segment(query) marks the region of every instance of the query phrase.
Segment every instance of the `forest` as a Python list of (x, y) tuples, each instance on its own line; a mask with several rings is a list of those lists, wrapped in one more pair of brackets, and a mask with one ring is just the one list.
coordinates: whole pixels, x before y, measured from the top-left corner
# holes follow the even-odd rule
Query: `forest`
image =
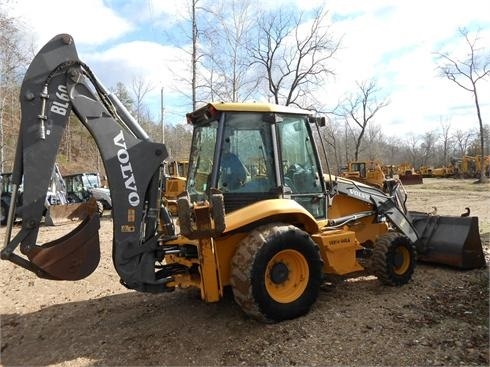
[[(298, 31), (306, 14), (285, 10), (278, 13), (264, 12), (252, 17), (250, 1), (234, 2), (234, 7), (206, 9), (203, 0), (188, 0), (188, 28), (182, 30), (190, 42), (186, 49), (189, 74), (182, 76), (181, 93), (191, 110), (202, 106), (205, 101), (217, 100), (235, 102), (249, 100), (251, 96), (266, 95), (271, 102), (305, 108), (327, 117), (327, 123), (322, 132), (332, 171), (336, 173), (349, 162), (355, 160), (377, 160), (387, 164), (408, 163), (415, 168), (447, 166), (455, 157), (488, 155), (490, 137), (488, 124), (480, 112), (477, 86), (490, 75), (490, 52), (480, 46), (477, 35), (463, 29), (459, 30), (460, 37), (465, 40), (468, 47), (468, 59), (461, 60), (442, 52), (438, 53), (440, 63), (436, 65), (442, 78), (448, 79), (449, 88), (462, 88), (468, 91), (475, 101), (475, 122), (473, 126), (462, 126), (450, 116), (441, 116), (439, 127), (429, 131), (414, 132), (404, 136), (388, 136), (375, 118), (391, 103), (374, 79), (358, 81), (354, 90), (333, 108), (328, 108), (314, 98), (314, 93), (333, 71), (328, 64), (342, 46), (342, 38), (335, 35), (327, 17), (328, 9), (317, 8), (310, 15), (309, 28)], [(21, 116), (19, 94), (23, 76), (35, 52), (24, 29), (18, 25), (23, 20), (10, 17), (0, 3), (0, 156), (2, 172), (9, 172), (12, 167)], [(120, 82), (108, 87), (123, 103), (154, 141), (164, 141), (170, 153), (169, 159), (187, 160), (192, 132), (183, 119), (180, 123), (164, 124), (162, 116), (153, 116), (145, 99), (153, 86), (141, 77), (134, 77), (130, 86)], [(95, 169), (102, 173), (104, 169), (97, 148), (91, 136), (73, 115), (63, 138), (57, 160), (63, 172), (70, 173)], [(219, 53), (211, 52), (218, 44), (224, 51)]]

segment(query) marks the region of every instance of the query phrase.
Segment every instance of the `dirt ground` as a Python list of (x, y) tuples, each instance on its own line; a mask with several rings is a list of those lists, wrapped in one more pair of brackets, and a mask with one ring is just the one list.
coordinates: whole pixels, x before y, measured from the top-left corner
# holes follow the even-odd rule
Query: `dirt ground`
[[(326, 284), (310, 313), (297, 319), (276, 324), (263, 324), (247, 318), (229, 295), (216, 304), (203, 304), (196, 290), (184, 290), (163, 294), (145, 294), (127, 290), (120, 283), (111, 262), (112, 221), (106, 214), (101, 223), (102, 260), (96, 271), (84, 280), (76, 282), (56, 282), (43, 280), (7, 261), (0, 261), (1, 307), (1, 364), (5, 366), (24, 365), (94, 366), (145, 365), (255, 365), (417, 366), (489, 365), (489, 268), (467, 271), (419, 264), (410, 283), (401, 287), (382, 287), (374, 277), (356, 278), (334, 284)], [(410, 210), (431, 211), (436, 207), (439, 214), (460, 215), (466, 206), (471, 208), (471, 214), (479, 217), (480, 230), (488, 263), (490, 250), (490, 186), (474, 185), (471, 180), (425, 179), (423, 185), (405, 186), (409, 195), (408, 206)], [(42, 228), (40, 242), (55, 239), (75, 225)], [(3, 241), (5, 231), (2, 227), (0, 235)]]

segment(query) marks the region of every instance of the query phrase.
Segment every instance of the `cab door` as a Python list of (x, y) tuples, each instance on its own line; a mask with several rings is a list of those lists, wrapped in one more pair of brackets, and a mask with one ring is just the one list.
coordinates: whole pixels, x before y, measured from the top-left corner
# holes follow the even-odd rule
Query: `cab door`
[(277, 123), (279, 153), (281, 162), (282, 178), (285, 194), (290, 194), (291, 198), (298, 202), (304, 207), (316, 218), (326, 218), (326, 196), (323, 182), (320, 178), (321, 172), (315, 149), (312, 140), (308, 124), (303, 116), (284, 116), (281, 122)]

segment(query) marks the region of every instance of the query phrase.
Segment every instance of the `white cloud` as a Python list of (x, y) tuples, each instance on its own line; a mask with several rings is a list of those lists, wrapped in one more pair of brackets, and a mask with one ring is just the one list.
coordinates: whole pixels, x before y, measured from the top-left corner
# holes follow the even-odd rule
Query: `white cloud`
[(11, 15), (19, 18), (23, 21), (26, 34), (32, 36), (34, 42), (39, 48), (57, 34), (68, 33), (73, 36), (78, 45), (96, 46), (115, 39), (132, 30), (133, 27), (131, 21), (121, 18), (111, 9), (104, 5), (104, 0), (85, 0), (81, 1), (51, 0), (36, 1), (26, 0), (19, 0), (11, 3)]
[[(106, 87), (114, 87), (118, 82), (122, 82), (130, 91), (135, 80), (143, 78), (151, 90), (146, 97), (154, 107), (153, 116), (159, 118), (160, 90), (164, 88), (166, 103), (179, 97), (177, 90), (187, 89), (182, 86), (182, 79), (189, 73), (185, 70), (186, 64), (185, 59), (189, 57), (183, 50), (176, 48), (146, 41), (134, 41), (119, 44), (100, 52), (82, 54), (81, 57), (91, 68)], [(166, 106), (168, 111), (172, 111), (172, 106)]]
[[(376, 79), (378, 85), (387, 95), (391, 101), (390, 105), (379, 112), (376, 121), (387, 135), (418, 133), (440, 128), (440, 120), (448, 119), (463, 128), (476, 127), (475, 108), (470, 93), (464, 91), (448, 80), (439, 77), (434, 55), (442, 46), (451, 51), (455, 51), (457, 45), (460, 50), (467, 51), (456, 37), (458, 27), (481, 28), (479, 45), (488, 49), (490, 26), (487, 1), (470, 0), (464, 4), (435, 1), (428, 2), (417, 1), (395, 2), (382, 0), (372, 1), (350, 1), (334, 0), (327, 3), (334, 25), (334, 29), (344, 35), (343, 48), (337, 55), (338, 62), (334, 65), (337, 75), (333, 86), (331, 82), (325, 86), (326, 99), (333, 107), (337, 102), (339, 96), (355, 90), (354, 81)], [(490, 101), (490, 83), (481, 81), (480, 101)], [(483, 115), (490, 119), (490, 105), (486, 102), (482, 102)]]
[[(380, 111), (376, 121), (388, 135), (418, 133), (438, 128), (440, 119), (448, 119), (463, 128), (476, 126), (474, 107), (471, 95), (437, 74), (433, 51), (444, 50), (464, 55), (465, 45), (456, 38), (458, 27), (481, 28), (479, 45), (487, 50), (490, 43), (490, 22), (488, 16), (488, 0), (466, 0), (464, 4), (439, 0), (426, 1), (358, 0), (261, 0), (259, 6), (269, 8), (294, 4), (306, 11), (321, 4), (328, 10), (333, 24), (332, 30), (339, 36), (343, 35), (343, 44), (332, 65), (336, 72), (335, 77), (328, 80), (319, 99), (332, 107), (345, 95), (356, 91), (355, 81), (375, 79), (392, 103)], [(66, 32), (72, 34), (78, 47), (81, 58), (91, 66), (105, 85), (112, 86), (119, 81), (129, 86), (133, 78), (143, 76), (156, 86), (150, 97), (153, 101), (159, 100), (159, 90), (163, 85), (167, 95), (176, 87), (185, 88), (180, 80), (186, 73), (183, 51), (163, 44), (163, 30), (175, 31), (174, 25), (188, 14), (185, 1), (153, 0), (85, 0), (81, 2), (72, 0), (50, 0), (40, 1), (18, 0), (10, 3), (12, 15), (22, 16), (27, 34), (35, 35), (39, 47), (56, 34)], [(490, 82), (480, 83), (480, 100), (485, 121), (490, 122)]]

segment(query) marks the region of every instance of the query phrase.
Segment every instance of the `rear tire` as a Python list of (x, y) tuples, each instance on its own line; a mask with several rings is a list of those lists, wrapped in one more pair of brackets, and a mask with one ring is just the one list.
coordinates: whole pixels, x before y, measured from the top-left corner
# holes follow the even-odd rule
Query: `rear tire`
[(298, 317), (307, 313), (317, 298), (321, 282), (323, 265), (318, 248), (308, 234), (291, 225), (279, 224), (269, 224), (257, 228), (241, 241), (232, 260), (231, 283), (235, 301), (239, 304), (243, 311), (254, 318), (264, 322), (275, 322)]
[(100, 217), (102, 217), (104, 212), (104, 206), (102, 202), (97, 200), (96, 203), (97, 209), (97, 213), (98, 213)]
[(3, 202), (1, 202), (1, 206), (0, 223), (3, 227), (4, 226), (7, 224), (8, 214), (8, 206)]
[(416, 261), (416, 248), (408, 238), (396, 232), (389, 232), (378, 237), (373, 252), (370, 269), (373, 274), (377, 276), (380, 281), (384, 284), (394, 286), (400, 286), (409, 282), (415, 269)]

